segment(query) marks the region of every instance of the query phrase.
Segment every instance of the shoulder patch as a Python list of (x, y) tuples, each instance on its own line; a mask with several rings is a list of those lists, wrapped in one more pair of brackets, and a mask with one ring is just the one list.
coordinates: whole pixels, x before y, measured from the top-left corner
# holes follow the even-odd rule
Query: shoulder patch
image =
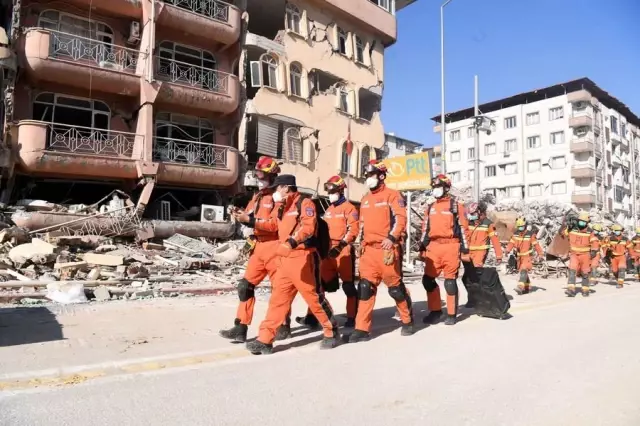
[(352, 217), (356, 220), (360, 219), (359, 218), (359, 213), (356, 211), (355, 210), (352, 214)]
[(315, 215), (315, 211), (314, 208), (310, 207), (306, 207), (305, 210), (306, 216), (311, 217), (313, 217)]
[(403, 198), (401, 196), (398, 200), (398, 203), (399, 207), (403, 208), (406, 207), (406, 204)]

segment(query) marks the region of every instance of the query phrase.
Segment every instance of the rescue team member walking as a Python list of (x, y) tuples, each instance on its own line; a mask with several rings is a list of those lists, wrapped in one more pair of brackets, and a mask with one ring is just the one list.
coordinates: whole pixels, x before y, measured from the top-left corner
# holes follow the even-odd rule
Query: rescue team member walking
[[(327, 224), (331, 241), (331, 248), (328, 254), (328, 258), (322, 260), (320, 269), (323, 289), (328, 292), (336, 292), (339, 287), (339, 280), (342, 280), (342, 290), (347, 297), (346, 308), (347, 320), (344, 327), (355, 328), (355, 321), (357, 305), (357, 291), (354, 284), (355, 266), (355, 253), (352, 245), (359, 233), (359, 214), (355, 207), (345, 197), (344, 192), (346, 188), (346, 184), (340, 176), (332, 176), (324, 185), (324, 189), (328, 193), (331, 204), (324, 214), (323, 218)], [(309, 310), (305, 317), (297, 317), (296, 321), (301, 324), (314, 329), (319, 325), (317, 320)]]
[(324, 298), (319, 280), (320, 258), (312, 244), (317, 232), (317, 220), (315, 203), (309, 199), (302, 199), (297, 189), (295, 175), (281, 175), (276, 177), (271, 187), (276, 189), (273, 195), (274, 202), (282, 204), (272, 213), (277, 222), (279, 244), (275, 250), (274, 266), (275, 270), (272, 281), (272, 291), (266, 316), (260, 327), (258, 338), (254, 341), (247, 343), (247, 349), (254, 354), (267, 354), (272, 353), (277, 328), (282, 325), (289, 313), (293, 301), (297, 293), (301, 295), (322, 327), (324, 336), (321, 343), (322, 350), (336, 347), (339, 339), (338, 327), (330, 307)]
[(568, 285), (565, 294), (569, 297), (575, 297), (576, 293), (576, 282), (577, 274), (580, 273), (582, 278), (582, 295), (586, 297), (590, 295), (589, 282), (589, 276), (591, 272), (591, 261), (596, 257), (599, 250), (599, 242), (597, 236), (588, 229), (590, 219), (588, 213), (582, 211), (575, 223), (571, 223), (563, 231), (563, 235), (568, 237), (570, 246), (570, 261), (568, 279)]
[(629, 246), (629, 251), (630, 255), (633, 260), (633, 263), (638, 280), (640, 280), (640, 227), (636, 228), (634, 237), (631, 240)]
[[(232, 212), (235, 219), (247, 226), (254, 229), (254, 234), (247, 239), (245, 250), (249, 252), (249, 259), (244, 277), (239, 281), (237, 288), (238, 296), (240, 301), (233, 328), (220, 331), (220, 335), (225, 338), (240, 342), (246, 341), (248, 327), (251, 323), (253, 318), (255, 302), (255, 288), (268, 276), (273, 277), (273, 254), (278, 246), (277, 224), (275, 218), (271, 218), (275, 203), (272, 197), (273, 189), (269, 188), (280, 171), (279, 166), (275, 160), (269, 157), (264, 156), (259, 158), (255, 168), (259, 191), (254, 195), (244, 211), (236, 210)], [(279, 333), (289, 335), (286, 325)]]
[(627, 264), (627, 253), (629, 242), (627, 238), (622, 234), (623, 228), (620, 224), (615, 224), (611, 227), (612, 233), (606, 243), (607, 248), (611, 257), (611, 271), (617, 280), (617, 288), (623, 288)]
[(597, 238), (597, 243), (593, 244), (598, 246), (594, 257), (592, 251), (591, 264), (591, 275), (589, 279), (590, 286), (594, 286), (597, 285), (598, 274), (597, 270), (600, 264), (602, 257), (602, 252), (604, 247), (604, 243), (605, 233), (601, 224), (592, 224), (593, 235)]
[(358, 306), (355, 329), (348, 339), (350, 343), (368, 340), (370, 336), (371, 321), (379, 284), (383, 281), (387, 285), (389, 294), (395, 301), (402, 324), (401, 334), (405, 337), (414, 333), (413, 325), (412, 302), (409, 292), (402, 280), (401, 260), (399, 243), (405, 229), (407, 221), (404, 199), (398, 191), (386, 187), (385, 182), (387, 171), (385, 164), (372, 160), (365, 167), (364, 173), (370, 192), (365, 195), (361, 201), (360, 212), (361, 251), (359, 264), (360, 278), (358, 289)]
[(529, 275), (529, 271), (533, 268), (532, 259), (534, 251), (537, 255), (542, 257), (544, 253), (534, 233), (527, 229), (526, 219), (521, 217), (516, 220), (516, 232), (511, 238), (506, 248), (506, 253), (510, 254), (515, 248), (517, 257), (517, 267), (519, 271), (519, 281), (515, 290), (518, 295), (526, 294), (530, 292), (531, 281)]
[(468, 260), (469, 248), (467, 243), (468, 225), (463, 204), (450, 195), (451, 182), (446, 175), (440, 174), (431, 180), (432, 194), (436, 199), (435, 203), (429, 204), (426, 209), (422, 226), (423, 232), (419, 252), (425, 263), (424, 275), (422, 281), (424, 287), (427, 293), (427, 302), (430, 313), (422, 319), (425, 324), (433, 324), (439, 321), (442, 315), (442, 307), (439, 287), (435, 279), (442, 273), (445, 280), (444, 285), (447, 296), (447, 316), (444, 324), (455, 325), (458, 311), (458, 287), (457, 283), (461, 254)]

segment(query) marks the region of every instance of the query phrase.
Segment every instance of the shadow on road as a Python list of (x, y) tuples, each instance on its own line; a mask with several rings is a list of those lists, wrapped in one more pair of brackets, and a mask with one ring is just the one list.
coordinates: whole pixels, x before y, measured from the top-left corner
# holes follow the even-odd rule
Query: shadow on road
[(0, 347), (4, 347), (61, 340), (64, 339), (62, 331), (62, 327), (57, 320), (55, 314), (45, 307), (0, 308)]

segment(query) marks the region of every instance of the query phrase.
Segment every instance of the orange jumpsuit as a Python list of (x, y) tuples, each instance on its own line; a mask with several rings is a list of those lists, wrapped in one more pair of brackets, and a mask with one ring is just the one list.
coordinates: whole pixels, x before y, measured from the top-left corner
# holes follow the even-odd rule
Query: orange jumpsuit
[(611, 271), (617, 279), (617, 288), (623, 288), (627, 264), (627, 254), (629, 243), (628, 239), (623, 236), (619, 236), (612, 235), (608, 238), (607, 246), (611, 253)]
[(633, 259), (634, 265), (638, 279), (640, 280), (640, 235), (636, 235), (630, 240), (629, 245), (629, 253), (632, 259)]
[(518, 234), (514, 234), (511, 238), (506, 248), (506, 254), (511, 253), (515, 248), (517, 252), (517, 267), (520, 273), (518, 285), (518, 289), (525, 293), (529, 292), (531, 281), (528, 272), (533, 268), (532, 259), (534, 249), (539, 256), (543, 256), (544, 253), (537, 239), (536, 235), (531, 232), (526, 230)]
[[(356, 318), (356, 329), (368, 333), (371, 327), (371, 320), (379, 284), (383, 281), (387, 285), (390, 295), (395, 301), (401, 320), (405, 324), (413, 323), (412, 310), (412, 303), (408, 290), (402, 281), (401, 249), (399, 244), (404, 234), (407, 221), (405, 202), (400, 193), (381, 184), (379, 187), (365, 195), (361, 201), (360, 212), (361, 252), (359, 264), (360, 280), (358, 287), (358, 308)], [(394, 244), (390, 251), (384, 250), (381, 246), (382, 241), (389, 238)], [(384, 261), (385, 255), (393, 255), (394, 261), (387, 266)]]
[(346, 308), (347, 318), (355, 320), (357, 305), (357, 291), (354, 284), (355, 264), (354, 250), (352, 245), (359, 233), (359, 214), (355, 207), (347, 199), (342, 198), (337, 202), (332, 204), (326, 211), (323, 218), (327, 223), (331, 240), (331, 248), (342, 247), (338, 257), (323, 259), (321, 265), (321, 277), (325, 288), (337, 288), (338, 279), (342, 279), (342, 288), (347, 298), (347, 304)]
[(591, 275), (589, 280), (591, 286), (596, 285), (598, 276), (597, 272), (597, 268), (599, 267), (602, 256), (602, 251), (604, 247), (604, 241), (603, 237), (599, 236), (597, 232), (592, 233), (596, 239), (593, 243), (593, 246), (596, 247), (596, 252), (594, 256), (592, 248), (591, 269)]
[(321, 284), (318, 273), (320, 264), (319, 256), (315, 248), (307, 247), (308, 240), (316, 235), (317, 222), (315, 203), (309, 199), (303, 199), (299, 213), (297, 204), (301, 194), (296, 192), (291, 194), (272, 214), (276, 221), (278, 232), (279, 245), (274, 249), (273, 258), (275, 272), (272, 278), (272, 291), (266, 316), (259, 329), (258, 341), (265, 344), (272, 344), (275, 338), (277, 328), (284, 323), (289, 314), (292, 302), (299, 292), (322, 327), (325, 337), (335, 337), (337, 333), (337, 326), (330, 307), (321, 291)]
[(439, 289), (436, 279), (442, 272), (445, 280), (444, 286), (447, 293), (447, 312), (449, 316), (457, 316), (458, 293), (457, 280), (460, 264), (460, 254), (468, 254), (467, 236), (469, 235), (468, 224), (463, 204), (454, 199), (449, 195), (445, 195), (426, 208), (422, 226), (422, 243), (427, 250), (422, 254), (425, 264), (424, 274), (422, 282), (427, 294), (427, 304), (430, 312), (442, 312), (442, 306)]
[(236, 316), (236, 323), (247, 325), (251, 324), (253, 316), (255, 303), (255, 287), (261, 283), (267, 275), (272, 276), (274, 271), (273, 254), (278, 245), (277, 226), (276, 219), (271, 217), (274, 210), (274, 203), (271, 190), (262, 190), (254, 195), (244, 211), (250, 216), (249, 227), (253, 227), (256, 244), (250, 256), (244, 276), (238, 285), (238, 294), (240, 301)]
[(489, 249), (492, 245), (497, 259), (502, 259), (503, 255), (502, 249), (496, 233), (495, 225), (487, 217), (482, 220), (471, 224), (470, 222), (467, 233), (467, 239), (469, 246), (469, 253), (470, 259), (474, 266), (479, 267), (484, 266)]
[(597, 255), (599, 248), (599, 241), (596, 235), (585, 228), (585, 230), (575, 229), (565, 229), (562, 234), (569, 239), (570, 249), (570, 260), (568, 282), (568, 291), (573, 295), (575, 290), (577, 275), (580, 272), (582, 279), (582, 292), (588, 294), (589, 292), (589, 275), (591, 271), (591, 265), (592, 259)]

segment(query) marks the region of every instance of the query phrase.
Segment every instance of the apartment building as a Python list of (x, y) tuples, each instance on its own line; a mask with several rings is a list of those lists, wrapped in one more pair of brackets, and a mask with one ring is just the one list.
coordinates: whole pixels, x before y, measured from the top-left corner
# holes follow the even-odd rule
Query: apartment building
[[(380, 115), (384, 76), (384, 49), (395, 42), (397, 37), (396, 12), (412, 2), (397, 0), (247, 0), (248, 26), (243, 42), (239, 73), (241, 82), (246, 88), (244, 115), (239, 131), (238, 149), (246, 155), (250, 167), (262, 154), (281, 158), (283, 172), (295, 174), (302, 190), (323, 195), (323, 183), (332, 175), (341, 174), (349, 185), (348, 197), (358, 202), (366, 191), (361, 167), (385, 145), (385, 137)], [(252, 180), (249, 173), (246, 182)]]
[(421, 143), (412, 141), (396, 136), (395, 133), (390, 132), (385, 134), (385, 140), (382, 148), (376, 150), (376, 158), (382, 159), (405, 156), (419, 152), (423, 149), (423, 145)]
[[(446, 170), (454, 183), (473, 183), (475, 165), (479, 163), (481, 191), (493, 193), (499, 200), (551, 200), (573, 204), (582, 209), (597, 207), (614, 213), (621, 220), (625, 217), (637, 217), (640, 192), (640, 167), (638, 151), (640, 143), (640, 119), (626, 106), (586, 77), (528, 92), (480, 105), (481, 113), (495, 121), (490, 133), (480, 132), (480, 151), (476, 152), (474, 145), (473, 107), (446, 114)], [(431, 118), (436, 122), (434, 130), (440, 133), (440, 116)]]

